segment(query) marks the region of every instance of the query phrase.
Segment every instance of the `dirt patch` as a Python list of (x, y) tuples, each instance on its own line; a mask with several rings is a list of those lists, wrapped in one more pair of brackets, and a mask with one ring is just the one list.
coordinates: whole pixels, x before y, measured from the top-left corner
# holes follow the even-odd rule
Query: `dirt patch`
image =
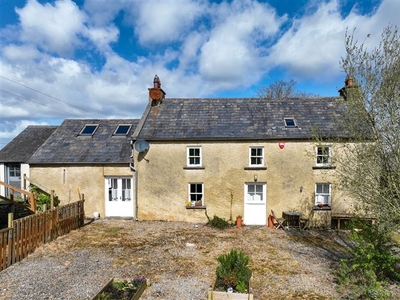
[[(57, 287), (46, 295), (42, 290), (39, 297), (50, 299), (60, 299), (59, 294), (65, 295), (65, 299), (89, 299), (89, 297), (77, 296), (72, 289), (65, 293), (66, 285), (62, 282), (71, 282), (75, 280), (81, 283), (77, 289), (87, 282), (94, 286), (87, 290), (87, 295), (101, 289), (103, 284), (112, 277), (125, 278), (132, 278), (142, 275), (149, 279), (152, 284), (142, 295), (142, 299), (206, 299), (208, 290), (212, 288), (215, 278), (216, 259), (220, 254), (229, 252), (233, 248), (244, 252), (251, 257), (249, 267), (253, 270), (252, 291), (255, 299), (330, 299), (338, 297), (332, 269), (344, 254), (345, 238), (337, 232), (315, 232), (311, 231), (289, 232), (261, 227), (230, 228), (223, 230), (214, 229), (202, 224), (148, 221), (139, 222), (122, 220), (101, 219), (39, 248), (23, 262), (14, 265), (0, 273), (0, 299), (40, 299), (35, 297), (25, 298), (20, 286), (26, 276), (36, 276), (38, 281), (45, 276), (40, 273), (55, 272), (48, 280), (58, 280), (58, 284), (46, 283)], [(94, 274), (88, 281), (88, 274)], [(79, 268), (85, 268), (83, 273)], [(76, 262), (82, 257), (83, 261)]]

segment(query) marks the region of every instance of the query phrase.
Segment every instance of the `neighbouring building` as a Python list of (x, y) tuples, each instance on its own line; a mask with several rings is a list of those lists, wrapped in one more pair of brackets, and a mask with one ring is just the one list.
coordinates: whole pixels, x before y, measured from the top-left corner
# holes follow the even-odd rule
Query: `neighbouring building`
[(50, 189), (54, 190), (61, 204), (65, 204), (79, 200), (79, 196), (83, 193), (85, 201), (85, 213), (90, 217), (96, 211), (103, 217), (135, 217), (134, 180), (135, 173), (130, 169), (131, 155), (131, 136), (138, 122), (136, 119), (66, 119), (27, 161), (30, 167), (30, 175), (31, 179)]
[[(0, 181), (4, 182), (18, 188), (24, 188), (23, 183), (23, 174), (29, 177), (30, 170), (27, 161), (36, 151), (49, 137), (52, 133), (56, 130), (57, 126), (52, 126), (30, 125), (9, 143), (5, 147), (0, 150)], [(9, 189), (0, 184), (0, 195), (9, 196)]]

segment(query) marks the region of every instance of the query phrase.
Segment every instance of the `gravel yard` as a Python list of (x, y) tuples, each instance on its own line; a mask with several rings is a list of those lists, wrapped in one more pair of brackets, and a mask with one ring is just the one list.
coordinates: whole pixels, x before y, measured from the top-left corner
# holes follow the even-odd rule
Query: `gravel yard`
[(251, 258), (250, 265), (253, 271), (252, 292), (255, 299), (331, 299), (338, 298), (335, 281), (331, 271), (342, 255), (344, 241), (341, 235), (333, 231), (320, 232), (308, 231), (299, 231), (288, 232), (261, 227), (232, 228), (224, 230), (214, 229), (203, 224), (196, 224), (176, 222), (141, 221), (100, 219), (39, 248), (26, 259), (0, 272), (0, 299), (91, 299), (112, 277), (132, 279), (142, 274), (151, 281), (151, 286), (147, 288), (141, 299), (148, 300), (154, 299), (189, 300), (206, 299), (208, 290), (212, 288), (215, 278), (216, 259), (218, 255), (229, 252), (233, 248), (244, 251)]

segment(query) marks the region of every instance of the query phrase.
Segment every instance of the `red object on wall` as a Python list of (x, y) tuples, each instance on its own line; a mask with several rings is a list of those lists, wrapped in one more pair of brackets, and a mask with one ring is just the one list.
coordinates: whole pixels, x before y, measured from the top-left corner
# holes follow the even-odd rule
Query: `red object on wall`
[(280, 143), (279, 141), (279, 148), (282, 149), (285, 147), (285, 142), (281, 141)]

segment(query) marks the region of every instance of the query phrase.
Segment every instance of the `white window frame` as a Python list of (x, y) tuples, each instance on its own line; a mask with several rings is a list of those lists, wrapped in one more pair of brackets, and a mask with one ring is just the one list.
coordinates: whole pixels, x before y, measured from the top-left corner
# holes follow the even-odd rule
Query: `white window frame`
[[(284, 119), (285, 127), (288, 128), (295, 128), (297, 127), (297, 123), (295, 118), (293, 117), (285, 117)], [(291, 124), (289, 123), (293, 123), (293, 125)]]
[[(190, 167), (197, 167), (202, 166), (202, 147), (200, 146), (188, 146), (187, 149), (187, 166)], [(195, 155), (191, 155), (191, 150), (198, 150), (198, 155), (194, 154)], [(198, 163), (196, 163), (196, 161), (198, 158)], [(193, 162), (193, 164), (191, 160), (195, 160)]]
[[(331, 201), (332, 195), (331, 190), (332, 192), (331, 183), (322, 182), (320, 183), (316, 183), (315, 186), (315, 204), (316, 206), (320, 205), (331, 206)], [(319, 188), (320, 186), (322, 191), (319, 191)]]
[[(201, 202), (201, 206), (205, 205), (204, 204), (204, 184), (200, 182), (192, 182), (188, 184), (188, 202), (190, 202), (192, 206), (195, 206), (196, 202)], [(201, 186), (201, 192), (196, 191), (192, 192), (192, 186)], [(200, 201), (199, 199), (200, 196)]]
[[(316, 146), (316, 166), (330, 166), (332, 161), (332, 153), (331, 146), (327, 145), (324, 145), (320, 146)], [(327, 154), (323, 153), (325, 149), (327, 149)], [(322, 149), (322, 153), (319, 153), (319, 149)], [(320, 160), (322, 161), (319, 161)], [(325, 161), (326, 160), (328, 161)]]
[[(249, 166), (254, 167), (263, 167), (264, 165), (264, 147), (262, 146), (251, 146), (249, 149)], [(261, 150), (261, 155), (258, 155), (258, 152), (256, 155), (252, 155), (252, 150)], [(262, 160), (260, 161), (262, 162), (253, 164), (252, 161), (253, 158), (257, 160), (260, 159)]]
[[(85, 125), (79, 134), (79, 135), (84, 136), (93, 136), (94, 134), (97, 130), (99, 126), (99, 124), (85, 124)], [(93, 130), (87, 133), (88, 132), (85, 132), (88, 127), (94, 127)]]

